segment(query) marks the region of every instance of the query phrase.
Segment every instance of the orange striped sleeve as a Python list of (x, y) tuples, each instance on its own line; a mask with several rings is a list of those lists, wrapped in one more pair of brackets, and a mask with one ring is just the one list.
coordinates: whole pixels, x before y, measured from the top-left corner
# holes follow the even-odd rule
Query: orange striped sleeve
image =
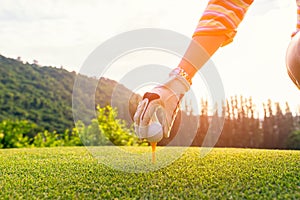
[(297, 8), (297, 26), (296, 27), (298, 32), (300, 29), (300, 0), (296, 0)]
[(225, 35), (229, 38), (221, 45), (223, 46), (231, 42), (236, 34), (236, 30), (238, 26), (243, 19), (250, 5), (252, 4), (253, 0), (210, 0), (202, 16), (199, 21), (198, 25), (194, 33), (193, 37), (203, 35)]
[(296, 36), (297, 31), (298, 33), (300, 29), (300, 0), (296, 0), (297, 8), (297, 21), (296, 30), (293, 34), (292, 32), (292, 38), (295, 34)]

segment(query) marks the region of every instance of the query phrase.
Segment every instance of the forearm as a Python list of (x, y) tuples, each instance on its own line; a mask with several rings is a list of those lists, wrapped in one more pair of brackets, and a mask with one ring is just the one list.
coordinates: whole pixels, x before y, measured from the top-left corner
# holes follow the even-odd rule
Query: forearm
[(192, 41), (187, 50), (184, 56), (180, 62), (179, 67), (183, 69), (186, 73), (188, 73), (190, 77), (193, 77), (197, 72), (210, 58), (226, 40), (228, 38), (224, 35), (219, 35), (221, 36), (197, 36), (193, 37)]
[(193, 35), (193, 39), (185, 54), (183, 60), (179, 63), (179, 67), (181, 68), (192, 77), (207, 61), (218, 49), (220, 46), (224, 46), (228, 44), (232, 41), (235, 36), (237, 27), (243, 19), (250, 5), (252, 4), (253, 0), (210, 0), (202, 16), (199, 21), (198, 25)]

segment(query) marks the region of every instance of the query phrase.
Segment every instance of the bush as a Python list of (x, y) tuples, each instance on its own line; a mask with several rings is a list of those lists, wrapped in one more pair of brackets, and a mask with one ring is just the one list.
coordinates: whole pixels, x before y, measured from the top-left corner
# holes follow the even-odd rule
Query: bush
[(142, 146), (148, 145), (148, 143), (137, 138), (132, 127), (128, 127), (125, 121), (117, 118), (118, 113), (116, 108), (112, 108), (111, 106), (107, 106), (103, 107), (97, 106), (98, 115), (97, 119), (91, 120), (91, 125), (85, 126), (83, 122), (79, 121), (76, 124), (76, 126), (82, 141), (85, 146), (102, 146), (106, 145), (129, 146), (135, 146), (144, 145)]
[(34, 137), (34, 141), (33, 143), (35, 147), (48, 147), (63, 146), (63, 142), (58, 138), (60, 137), (59, 134), (54, 131), (55, 132), (44, 131), (39, 133)]
[(109, 141), (115, 145), (120, 146), (144, 145), (145, 145), (145, 142), (139, 140), (136, 136), (134, 132), (133, 127), (128, 128), (126, 123), (125, 120), (118, 119), (117, 116), (117, 109), (110, 106), (107, 106), (102, 108), (99, 106), (97, 107), (98, 113), (98, 120), (100, 133), (104, 135)]
[(0, 123), (0, 148), (13, 148), (30, 147), (32, 142), (32, 141), (28, 136), (31, 132), (32, 130), (36, 128), (36, 125), (25, 120), (19, 121), (12, 121), (6, 120), (1, 122)]
[(71, 130), (67, 129), (62, 133), (54, 131), (51, 132), (47, 130), (33, 134), (38, 129), (36, 125), (27, 121), (4, 121), (0, 122), (0, 148), (10, 148), (33, 147), (45, 147), (68, 146), (82, 146), (83, 144), (87, 146), (92, 146), (109, 145), (113, 144), (119, 146), (127, 146), (148, 145), (147, 143), (138, 139), (135, 135), (132, 126), (129, 129), (125, 121), (117, 118), (117, 109), (110, 106), (107, 106), (102, 108), (98, 106), (98, 118), (92, 120), (90, 125), (86, 126), (80, 121), (76, 123), (76, 127)]
[(97, 119), (93, 119), (92, 121), (91, 119), (91, 124), (87, 126), (85, 126), (83, 122), (79, 121), (76, 124), (77, 130), (78, 128), (79, 135), (81, 139), (83, 144), (86, 146), (99, 146), (108, 145), (109, 143), (108, 139), (106, 138), (104, 134), (101, 134), (98, 120)]
[(293, 131), (293, 132), (289, 134), (287, 141), (287, 145), (286, 145), (288, 149), (299, 150), (300, 150), (300, 130), (296, 130), (298, 131)]
[(46, 131), (38, 133), (34, 138), (33, 146), (38, 147), (47, 147), (66, 146), (83, 146), (79, 137), (79, 133), (77, 129), (75, 128), (74, 128), (71, 133), (68, 129), (62, 134), (60, 134), (55, 131), (52, 132)]

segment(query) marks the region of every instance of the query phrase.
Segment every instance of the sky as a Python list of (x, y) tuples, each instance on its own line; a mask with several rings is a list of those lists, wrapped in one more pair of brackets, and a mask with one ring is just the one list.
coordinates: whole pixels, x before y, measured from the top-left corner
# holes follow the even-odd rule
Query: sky
[[(79, 71), (82, 65), (91, 52), (101, 44), (116, 35), (124, 32), (142, 28), (158, 28), (172, 30), (190, 38), (203, 11), (209, 0), (126, 0), (45, 0), (41, 1), (31, 0), (0, 0), (0, 54), (14, 59), (21, 55), (22, 60), (31, 63), (35, 59), (42, 65), (62, 67), (70, 71)], [(283, 103), (288, 101), (292, 109), (296, 110), (300, 102), (300, 93), (290, 80), (286, 72), (285, 63), (285, 53), (290, 40), (291, 33), (295, 30), (296, 22), (296, 6), (295, 1), (275, 0), (256, 0), (250, 8), (244, 20), (239, 26), (237, 35), (232, 43), (222, 48), (211, 58), (217, 68), (222, 80), (226, 96), (241, 95), (246, 97), (253, 96), (254, 102), (259, 105), (269, 99)], [(156, 64), (167, 64), (174, 65), (177, 60), (169, 55), (159, 55), (145, 56), (145, 51), (143, 56), (129, 56), (117, 62), (123, 66), (110, 73), (117, 79), (128, 70), (128, 65), (141, 65), (152, 61), (157, 58)]]

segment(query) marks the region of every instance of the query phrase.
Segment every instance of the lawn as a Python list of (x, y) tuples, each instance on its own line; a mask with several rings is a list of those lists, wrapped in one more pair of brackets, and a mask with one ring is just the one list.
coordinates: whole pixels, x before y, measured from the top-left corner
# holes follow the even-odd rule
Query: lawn
[[(0, 150), (0, 199), (7, 199), (134, 199), (300, 199), (300, 151), (255, 150), (247, 149), (228, 149), (216, 148), (204, 158), (200, 158), (199, 148), (188, 148), (181, 158), (166, 167), (155, 171), (140, 173), (132, 173), (119, 171), (102, 164), (83, 147), (65, 147), (61, 148), (6, 149)], [(148, 151), (151, 147), (128, 147), (128, 151)], [(111, 154), (111, 160), (119, 159), (117, 155)], [(172, 157), (172, 151), (180, 149), (173, 147), (168, 152)], [(146, 165), (153, 165), (150, 160), (142, 162)], [(100, 147), (105, 153), (109, 147)], [(163, 157), (158, 157), (158, 164)]]

